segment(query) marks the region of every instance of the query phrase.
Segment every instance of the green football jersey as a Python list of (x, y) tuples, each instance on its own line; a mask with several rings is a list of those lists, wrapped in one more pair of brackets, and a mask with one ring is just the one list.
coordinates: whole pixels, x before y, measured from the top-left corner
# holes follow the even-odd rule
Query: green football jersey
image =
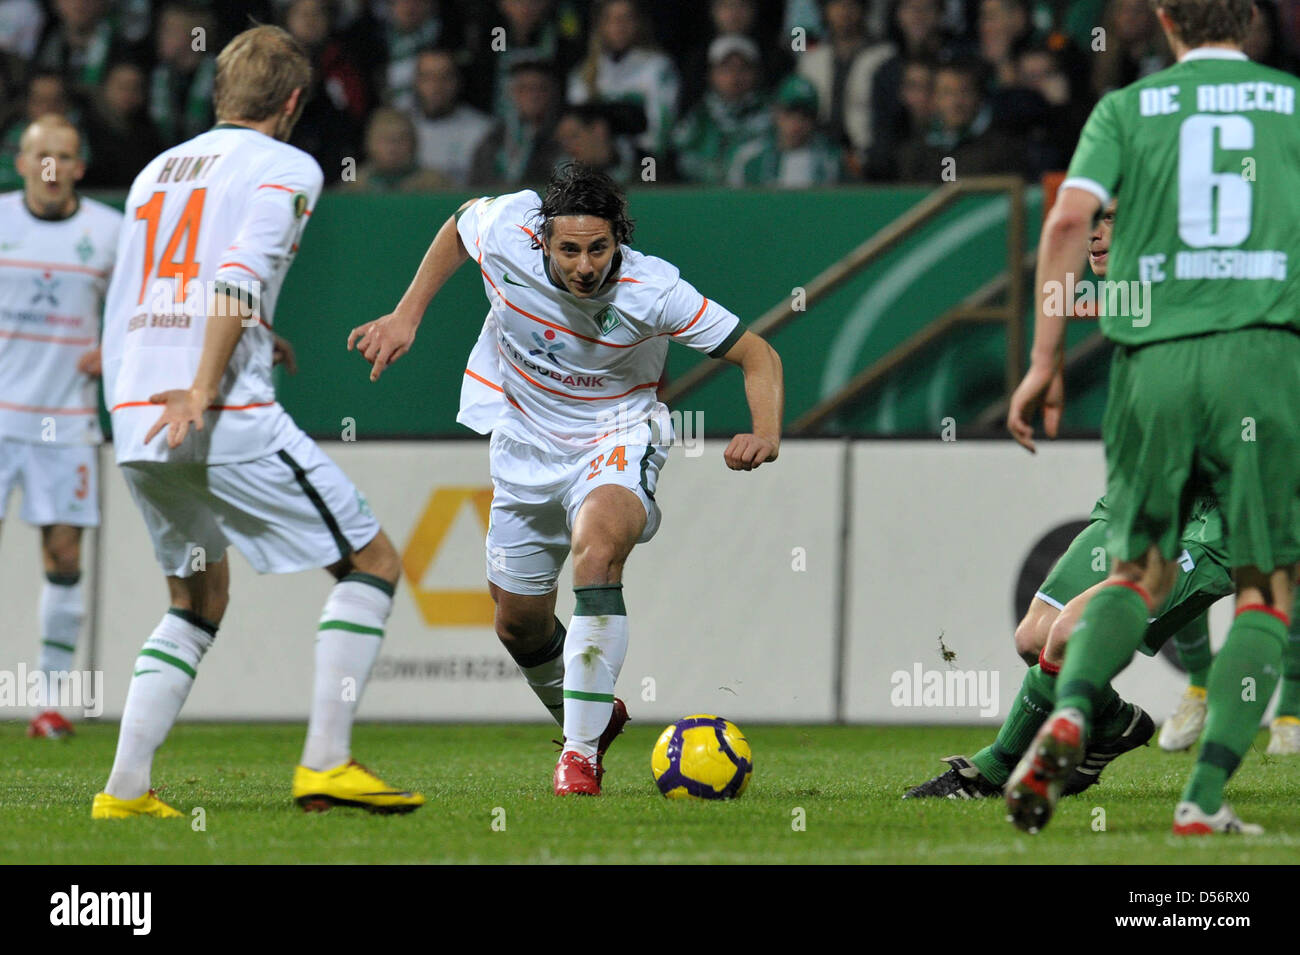
[(1115, 194), (1121, 205), (1110, 250), (1107, 280), (1097, 291), (1100, 328), (1111, 340), (1132, 345), (1259, 325), (1300, 326), (1300, 118), (1296, 116), (1298, 77), (1250, 62), (1243, 54), (1225, 49), (1198, 48), (1174, 65), (1103, 97), (1087, 120), (1062, 187), (1086, 188), (1104, 203)]

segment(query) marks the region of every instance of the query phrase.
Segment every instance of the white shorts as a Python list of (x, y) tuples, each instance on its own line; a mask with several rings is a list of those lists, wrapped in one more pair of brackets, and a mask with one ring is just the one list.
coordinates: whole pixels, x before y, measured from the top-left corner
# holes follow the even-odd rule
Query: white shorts
[(99, 525), (96, 446), (87, 444), (69, 445), (48, 444), (3, 437), (0, 441), (0, 519), (4, 518), (8, 499), (15, 485), (21, 484), (23, 497), (20, 518), (34, 526), (69, 525), (81, 527), (95, 527)]
[(569, 553), (573, 523), (586, 496), (598, 486), (615, 484), (635, 492), (645, 508), (648, 521), (637, 543), (645, 543), (655, 535), (661, 522), (661, 512), (654, 499), (658, 475), (667, 458), (667, 446), (651, 442), (651, 425), (643, 424), (623, 435), (614, 436), (588, 450), (568, 455), (558, 455), (494, 432), (490, 446), (490, 462), (494, 491), (486, 543), (488, 580), (509, 593), (540, 596), (555, 590), (561, 569)]
[(147, 525), (159, 563), (167, 576), (188, 577), (223, 558), (227, 544), (233, 544), (259, 573), (288, 573), (333, 565), (375, 538), (381, 528), (362, 494), (305, 433), (295, 427), (289, 442), (278, 452), (246, 462), (212, 465), (200, 463), (124, 462), (121, 470)]

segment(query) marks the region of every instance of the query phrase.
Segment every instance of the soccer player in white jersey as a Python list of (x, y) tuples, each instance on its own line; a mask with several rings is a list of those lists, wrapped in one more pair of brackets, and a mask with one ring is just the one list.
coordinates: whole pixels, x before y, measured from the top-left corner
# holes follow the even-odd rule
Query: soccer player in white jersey
[[(623, 192), (605, 176), (573, 163), (553, 176), (544, 200), (531, 191), (469, 201), (442, 226), (394, 313), (354, 329), (348, 340), (372, 363), (371, 380), (410, 349), (425, 310), (446, 279), (469, 257), (482, 273), (491, 308), (465, 374), (459, 421), (491, 435), (490, 456), (494, 492), (487, 542), (487, 577), (496, 608), (496, 633), (543, 704), (561, 724), (566, 740), (553, 777), (554, 792), (599, 795), (603, 752), (628, 717), (613, 691), (628, 646), (628, 624), (622, 593), (623, 566), (634, 545), (652, 538), (662, 517), (653, 496), (674, 428), (656, 394), (670, 340), (741, 366), (754, 432), (733, 437), (723, 455), (732, 470), (751, 470), (778, 457), (784, 384), (778, 355), (764, 340), (745, 330), (735, 315), (696, 291), (670, 263), (628, 247), (632, 229)], [(572, 549), (576, 608), (567, 630), (554, 615), (558, 574)]]
[(101, 439), (95, 378), (99, 372), (99, 322), (122, 217), (116, 210), (75, 193), (84, 171), (78, 131), (66, 118), (51, 113), (30, 124), (21, 136), (17, 164), (24, 188), (0, 197), (0, 433), (0, 521), (13, 487), (22, 486), (22, 519), (40, 529), (45, 581), (39, 598), (41, 639), (38, 667), (45, 674), (46, 708), (29, 723), (28, 736), (54, 738), (69, 735), (73, 727), (57, 709), (61, 674), (71, 670), (85, 614), (81, 583), (80, 543), (83, 528), (99, 526), (96, 449)]
[(423, 795), (395, 790), (350, 758), (351, 727), (358, 700), (378, 652), (400, 568), (398, 556), (356, 488), (276, 403), (271, 377), (275, 301), (324, 180), (314, 159), (286, 143), (310, 82), (310, 63), (296, 40), (276, 27), (258, 27), (240, 34), (219, 54), (214, 91), (216, 127), (157, 156), (138, 176), (130, 191), (114, 277), (106, 301), (103, 351), (106, 397), (112, 415), (117, 462), (146, 522), (167, 581), (171, 604), (141, 651), (130, 683), (112, 773), (92, 807), (93, 817), (180, 816), (150, 789), (153, 756), (177, 717), (228, 604), (227, 543), (234, 544), (260, 574), (325, 567), (336, 580), (317, 625), (315, 682), (306, 744), (293, 780), (293, 797), (306, 810), (349, 804), (377, 812), (404, 812), (424, 804)]

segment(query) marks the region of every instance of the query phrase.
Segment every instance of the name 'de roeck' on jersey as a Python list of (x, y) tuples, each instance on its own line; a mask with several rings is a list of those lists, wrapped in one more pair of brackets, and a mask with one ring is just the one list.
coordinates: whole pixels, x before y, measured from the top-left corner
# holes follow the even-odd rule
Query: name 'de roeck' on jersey
[(1104, 203), (1114, 193), (1121, 205), (1109, 255), (1108, 284), (1149, 282), (1148, 314), (1101, 314), (1101, 329), (1111, 340), (1132, 345), (1259, 325), (1300, 326), (1300, 118), (1297, 114), (1297, 77), (1249, 61), (1244, 54), (1225, 49), (1201, 48), (1189, 52), (1179, 63), (1103, 97), (1088, 119), (1062, 186), (1090, 190)]
[(736, 315), (706, 298), (681, 277), (677, 268), (663, 260), (620, 245), (608, 284), (588, 300), (576, 297), (552, 280), (543, 252), (532, 244), (541, 201), (534, 191), (524, 191), (475, 201), (457, 220), (461, 241), (480, 268), (491, 308), (465, 374), (459, 421), (479, 431), (499, 430), (517, 441), (560, 451), (571, 451), (595, 444), (602, 436), (652, 419), (658, 426), (665, 445), (673, 439), (666, 409), (656, 394), (670, 341), (677, 341), (717, 358), (726, 353), (745, 331)]
[(26, 205), (22, 191), (0, 195), (0, 437), (62, 445), (100, 442), (96, 379), (77, 370), (79, 357), (98, 346), (101, 310), (114, 259), (121, 216), (115, 209), (82, 197), (74, 214), (62, 220), (45, 220), (33, 215)]
[[(274, 307), (324, 179), (318, 164), (303, 151), (249, 128), (222, 124), (158, 155), (137, 177), (129, 193), (115, 271), (105, 308), (104, 363), (106, 401), (112, 414), (117, 461), (205, 461), (212, 464), (252, 460), (278, 451), (294, 429), (283, 427), (290, 419), (275, 399), (272, 370)], [(221, 289), (236, 289), (252, 306), (252, 313), (231, 359), (203, 431), (192, 430), (181, 447), (169, 451), (163, 434), (144, 445), (144, 436), (162, 412), (161, 406), (147, 404), (152, 394), (191, 386), (200, 360), (209, 303)]]

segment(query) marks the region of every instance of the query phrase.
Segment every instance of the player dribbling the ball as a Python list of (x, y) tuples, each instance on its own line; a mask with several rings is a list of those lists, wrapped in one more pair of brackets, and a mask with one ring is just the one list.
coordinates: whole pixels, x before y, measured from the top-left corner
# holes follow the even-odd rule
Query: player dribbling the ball
[[(495, 630), (537, 696), (562, 726), (566, 740), (552, 779), (555, 794), (600, 794), (603, 752), (628, 718), (613, 690), (628, 647), (628, 623), (622, 592), (623, 566), (635, 544), (651, 540), (661, 522), (655, 487), (674, 436), (669, 414), (656, 395), (669, 341), (676, 341), (741, 367), (754, 431), (733, 437), (723, 455), (729, 469), (749, 471), (778, 457), (784, 388), (780, 360), (773, 348), (743, 326), (734, 314), (696, 291), (670, 263), (630, 248), (631, 228), (625, 195), (608, 177), (573, 163), (556, 172), (543, 199), (531, 190), (468, 201), (441, 228), (394, 313), (354, 329), (348, 340), (372, 365), (371, 380), (410, 349), (426, 309), (451, 274), (471, 256), (480, 269), (491, 308), (466, 372), (458, 420), (491, 437), (490, 456), (494, 493), (487, 542), (489, 588), (496, 606)], [(571, 550), (576, 607), (567, 629), (555, 616), (558, 576)]]

